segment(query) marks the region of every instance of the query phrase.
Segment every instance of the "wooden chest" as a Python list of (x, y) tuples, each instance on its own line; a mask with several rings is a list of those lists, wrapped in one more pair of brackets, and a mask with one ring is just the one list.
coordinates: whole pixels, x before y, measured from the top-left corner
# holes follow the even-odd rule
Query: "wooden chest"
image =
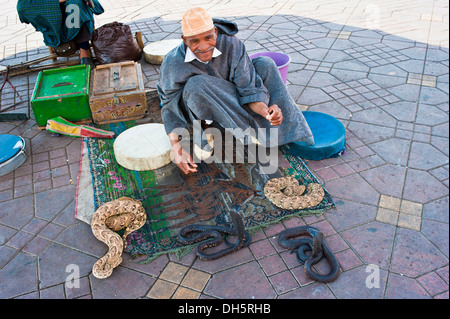
[(39, 72), (36, 82), (31, 101), (31, 105), (37, 125), (41, 129), (45, 129), (48, 119), (60, 116), (71, 122), (85, 123), (91, 121), (91, 113), (89, 105), (89, 100), (90, 66), (86, 65), (78, 65), (74, 66), (46, 70)]
[(142, 118), (147, 112), (147, 108), (146, 99), (142, 75), (142, 70), (140, 64), (132, 61), (100, 65), (96, 67), (91, 74), (91, 78), (89, 103), (94, 123), (101, 124), (111, 123)]

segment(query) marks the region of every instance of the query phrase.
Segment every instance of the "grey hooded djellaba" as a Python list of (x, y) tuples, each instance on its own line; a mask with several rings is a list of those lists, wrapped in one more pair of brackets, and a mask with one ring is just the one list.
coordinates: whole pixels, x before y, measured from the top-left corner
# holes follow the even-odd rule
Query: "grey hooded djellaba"
[[(245, 144), (249, 143), (250, 132), (256, 132), (258, 141), (266, 147), (271, 147), (285, 144), (296, 141), (304, 141), (310, 145), (314, 144), (312, 133), (302, 113), (288, 92), (274, 61), (267, 57), (259, 57), (252, 60), (248, 57), (244, 44), (234, 35), (238, 32), (236, 24), (225, 20), (214, 19), (214, 23), (218, 30), (217, 42), (216, 47), (222, 54), (214, 58), (206, 64), (196, 60), (185, 62), (186, 46), (183, 41), (166, 55), (161, 66), (157, 89), (161, 99), (163, 123), (167, 134), (184, 128), (190, 123), (200, 122), (194, 120), (209, 120), (225, 129), (230, 131)], [(283, 113), (283, 121), (279, 126), (273, 127), (269, 121), (260, 115), (253, 112), (246, 104), (252, 102), (264, 102), (269, 106), (277, 104)], [(198, 144), (195, 139), (194, 131), (194, 143)]]

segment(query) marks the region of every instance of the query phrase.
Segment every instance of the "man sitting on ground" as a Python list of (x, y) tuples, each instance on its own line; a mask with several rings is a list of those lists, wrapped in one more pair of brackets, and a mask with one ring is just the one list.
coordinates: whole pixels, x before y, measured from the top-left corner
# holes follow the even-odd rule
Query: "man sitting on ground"
[[(234, 133), (245, 132), (239, 136), (234, 135), (245, 145), (250, 144), (254, 136), (249, 135), (250, 131), (258, 132), (257, 141), (264, 146), (277, 146), (296, 141), (303, 141), (313, 145), (314, 140), (310, 129), (302, 113), (289, 94), (276, 65), (273, 60), (267, 57), (259, 57), (252, 60), (248, 57), (244, 44), (234, 35), (238, 32), (236, 24), (225, 20), (213, 19), (203, 8), (195, 8), (187, 11), (182, 18), (182, 43), (166, 55), (160, 69), (160, 75), (157, 87), (162, 103), (162, 117), (166, 132), (171, 142), (175, 163), (185, 174), (196, 172), (197, 166), (192, 157), (179, 143), (180, 132), (190, 122), (194, 123), (194, 135), (197, 123), (201, 120), (206, 120)], [(204, 150), (203, 145), (194, 145), (194, 147)], [(273, 128), (277, 128), (277, 134), (273, 134)], [(194, 144), (198, 142), (194, 136)], [(196, 128), (201, 129), (198, 123)]]

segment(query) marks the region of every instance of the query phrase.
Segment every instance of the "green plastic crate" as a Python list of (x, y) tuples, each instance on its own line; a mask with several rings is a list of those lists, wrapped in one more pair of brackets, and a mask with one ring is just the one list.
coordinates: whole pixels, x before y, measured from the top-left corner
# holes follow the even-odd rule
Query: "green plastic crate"
[(46, 128), (47, 120), (59, 116), (69, 121), (82, 123), (91, 121), (91, 111), (89, 105), (90, 69), (90, 65), (77, 65), (75, 66), (65, 67), (41, 71), (38, 75), (31, 102), (31, 106), (38, 126), (40, 128)]

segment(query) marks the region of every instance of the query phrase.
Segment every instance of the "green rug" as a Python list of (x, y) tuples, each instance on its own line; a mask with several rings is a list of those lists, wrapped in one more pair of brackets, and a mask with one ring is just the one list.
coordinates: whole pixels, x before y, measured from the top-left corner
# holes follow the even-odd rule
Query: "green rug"
[[(115, 161), (113, 146), (114, 140), (87, 138), (83, 140), (87, 147), (87, 154), (92, 177), (94, 211), (103, 204), (123, 196), (127, 196), (141, 201), (147, 213), (147, 222), (143, 227), (128, 236), (128, 246), (126, 251), (133, 257), (146, 256), (141, 262), (148, 262), (160, 255), (173, 252), (181, 257), (193, 247), (187, 247), (180, 243), (177, 238), (180, 228), (190, 224), (223, 225), (230, 225), (229, 208), (233, 205), (241, 205), (240, 210), (246, 229), (253, 233), (269, 225), (290, 217), (320, 214), (335, 205), (326, 189), (324, 199), (318, 206), (307, 210), (290, 211), (279, 209), (262, 196), (262, 189), (269, 178), (290, 175), (298, 179), (302, 185), (318, 181), (300, 158), (287, 153), (284, 148), (280, 147), (280, 155), (288, 162), (275, 173), (269, 176), (260, 173), (259, 164), (203, 163), (199, 164), (197, 173), (186, 176), (181, 174), (177, 166), (172, 163), (153, 171), (132, 171), (124, 168)], [(136, 122), (122, 122), (100, 126), (100, 128), (115, 132), (116, 136), (128, 128), (135, 126)]]

